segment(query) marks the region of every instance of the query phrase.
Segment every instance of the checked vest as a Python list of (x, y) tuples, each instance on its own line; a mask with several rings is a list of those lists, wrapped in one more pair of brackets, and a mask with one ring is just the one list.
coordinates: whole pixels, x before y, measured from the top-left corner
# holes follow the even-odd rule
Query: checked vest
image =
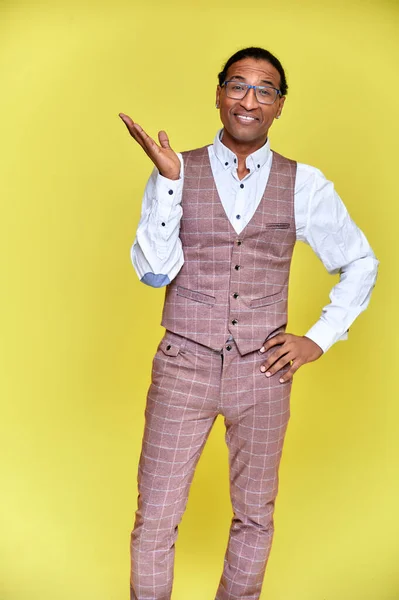
[(168, 330), (216, 350), (221, 350), (231, 333), (241, 355), (259, 349), (268, 337), (276, 332), (285, 331), (287, 322), (288, 286), (290, 268), (296, 237), (294, 209), (294, 193), (297, 163), (273, 152), (271, 171), (261, 200), (252, 218), (241, 233), (237, 235), (225, 212), (217, 191), (211, 168), (207, 146), (183, 153), (184, 171), (180, 233), (185, 263), (172, 282), (167, 286), (161, 324)]

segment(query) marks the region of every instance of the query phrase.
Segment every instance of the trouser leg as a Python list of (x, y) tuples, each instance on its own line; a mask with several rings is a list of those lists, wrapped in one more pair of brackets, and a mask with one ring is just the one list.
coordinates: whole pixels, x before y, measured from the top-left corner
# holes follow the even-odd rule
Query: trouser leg
[(279, 384), (280, 372), (269, 379), (260, 371), (260, 366), (265, 360), (265, 354), (254, 352), (241, 357), (234, 344), (232, 350), (225, 353), (225, 361), (222, 378), (222, 412), (225, 416), (226, 440), (229, 449), (230, 487), (233, 514), (223, 572), (215, 600), (259, 599), (274, 532), (273, 513), (278, 487), (278, 471), (285, 434), (290, 414), (289, 404), (291, 383)]
[(167, 332), (160, 344), (153, 361), (152, 379), (147, 398), (143, 442), (138, 471), (138, 506), (131, 538), (131, 579), (130, 594), (131, 600), (169, 600), (172, 590), (174, 559), (174, 545), (177, 537), (178, 527), (184, 512), (195, 468), (217, 414), (221, 363), (220, 355), (210, 350), (198, 354), (190, 350), (194, 343)]

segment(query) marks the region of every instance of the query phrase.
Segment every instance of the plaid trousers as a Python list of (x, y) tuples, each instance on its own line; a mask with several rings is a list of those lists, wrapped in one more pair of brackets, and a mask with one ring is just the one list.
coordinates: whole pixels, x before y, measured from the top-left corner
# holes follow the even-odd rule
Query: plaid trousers
[(170, 600), (172, 591), (175, 543), (180, 522), (187, 504), (189, 490), (197, 463), (217, 415), (223, 414), (226, 430), (225, 437), (229, 455), (230, 490), (233, 513), (223, 571), (214, 600), (259, 599), (274, 532), (273, 513), (278, 487), (278, 471), (285, 434), (289, 419), (291, 382), (279, 383), (279, 378), (288, 366), (268, 379), (259, 369), (268, 354), (255, 351), (241, 356), (233, 340), (227, 340), (222, 351), (216, 351), (166, 330), (153, 359), (152, 379), (147, 398), (144, 432), (138, 470), (138, 505), (131, 537), (131, 565), (130, 600)]

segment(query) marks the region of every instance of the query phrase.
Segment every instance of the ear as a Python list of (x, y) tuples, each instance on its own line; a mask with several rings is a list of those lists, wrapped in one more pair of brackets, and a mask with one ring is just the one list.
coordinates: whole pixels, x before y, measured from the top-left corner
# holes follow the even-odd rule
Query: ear
[(216, 89), (216, 108), (219, 108), (220, 106), (220, 100), (221, 88), (219, 84)]
[(286, 98), (285, 96), (281, 96), (283, 97), (279, 98), (278, 104), (278, 108), (276, 113), (275, 118), (279, 118), (282, 112), (283, 106)]

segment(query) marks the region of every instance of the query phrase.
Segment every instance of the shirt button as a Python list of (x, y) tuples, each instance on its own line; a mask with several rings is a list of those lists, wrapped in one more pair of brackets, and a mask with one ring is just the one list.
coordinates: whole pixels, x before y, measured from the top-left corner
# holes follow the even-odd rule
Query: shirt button
[(234, 163), (238, 162), (237, 161), (236, 157), (235, 159), (234, 157)]
[(235, 267), (235, 270), (239, 271), (238, 270), (240, 269), (240, 265), (235, 265), (234, 269)]
[(244, 188), (244, 184), (241, 183), (240, 186), (241, 190), (242, 189)]
[(166, 347), (166, 351), (167, 349), (168, 351), (171, 349), (171, 345), (167, 345)]
[(164, 226), (167, 224), (164, 222), (162, 222), (161, 225)]
[(227, 351), (229, 351), (233, 348), (232, 347), (231, 345), (227, 345), (226, 348)]
[(260, 168), (260, 164), (258, 164), (257, 166), (258, 170)]
[(228, 166), (228, 162), (225, 162), (225, 166)]
[(236, 215), (236, 219), (240, 219), (241, 217), (241, 215)]
[(234, 293), (233, 296), (236, 300), (239, 296), (239, 294), (238, 293)]
[(171, 189), (168, 191), (169, 195), (172, 195), (173, 194), (173, 190)]
[(235, 325), (239, 322), (235, 319), (234, 319), (230, 322), (234, 325)]

